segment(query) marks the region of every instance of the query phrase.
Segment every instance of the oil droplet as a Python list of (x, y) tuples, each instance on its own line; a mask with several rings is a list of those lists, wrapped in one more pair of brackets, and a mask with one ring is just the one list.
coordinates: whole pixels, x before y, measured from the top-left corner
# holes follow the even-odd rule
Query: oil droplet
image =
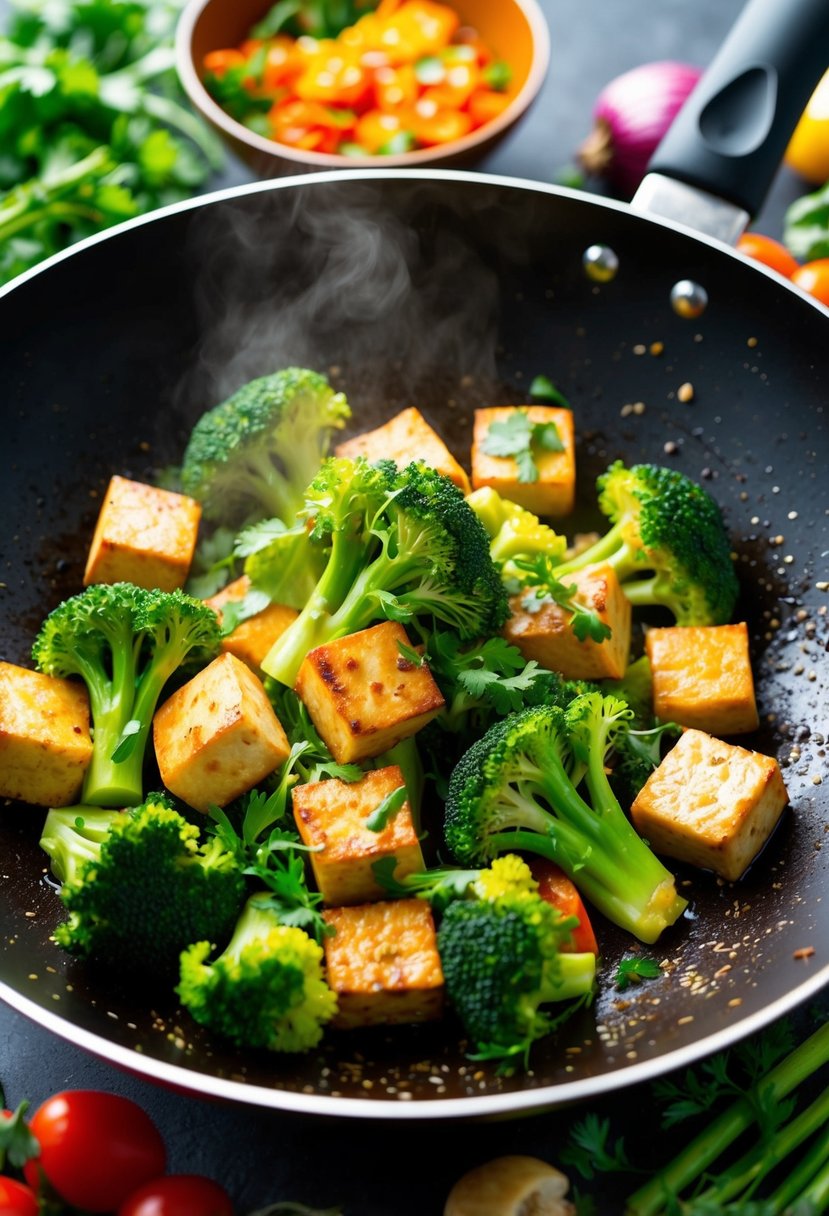
[(708, 304), (708, 295), (704, 287), (691, 280), (685, 279), (679, 281), (672, 287), (670, 297), (672, 306), (677, 315), (691, 319), (698, 318), (705, 310)]
[(583, 268), (588, 278), (595, 282), (604, 283), (612, 281), (616, 277), (619, 267), (619, 260), (617, 255), (608, 245), (594, 244), (587, 248), (582, 257)]

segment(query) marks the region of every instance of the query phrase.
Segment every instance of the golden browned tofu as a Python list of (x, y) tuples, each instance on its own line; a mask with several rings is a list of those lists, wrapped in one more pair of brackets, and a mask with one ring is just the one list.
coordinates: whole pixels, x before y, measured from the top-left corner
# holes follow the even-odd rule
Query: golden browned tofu
[(646, 634), (646, 649), (652, 670), (654, 711), (658, 718), (720, 735), (731, 735), (753, 731), (759, 724), (749, 652), (748, 632), (746, 622), (728, 625), (652, 628)]
[(375, 881), (372, 865), (385, 858), (394, 857), (398, 862), (393, 874), (398, 878), (425, 868), (422, 851), (414, 826), (408, 800), (378, 832), (366, 827), (366, 821), (387, 797), (404, 785), (403, 773), (397, 765), (369, 771), (361, 780), (350, 783), (335, 779), (295, 786), (292, 792), (294, 819), (303, 842), (317, 850), (309, 855), (318, 888), (327, 905), (348, 905), (386, 898), (388, 893)]
[[(285, 605), (271, 603), (258, 613), (241, 622), (222, 641), (222, 650), (235, 655), (262, 679), (261, 663), (274, 643), (299, 614), (296, 610)], [(230, 602), (241, 600), (250, 589), (250, 579), (244, 575), (229, 584), (215, 595), (205, 601), (217, 614), (221, 625), (223, 607)]]
[(174, 794), (195, 809), (205, 812), (210, 804), (223, 806), (259, 783), (287, 759), (290, 749), (285, 733), (274, 712), (261, 682), (241, 660), (229, 653), (220, 656), (174, 694), (158, 709), (153, 722), (154, 747), (163, 784)]
[(657, 853), (709, 869), (732, 881), (740, 877), (765, 843), (788, 802), (787, 792), (776, 759), (730, 744), (695, 729), (687, 729), (643, 787), (632, 805), (631, 814), (635, 827)]
[(629, 656), (631, 635), (631, 607), (611, 566), (593, 566), (565, 578), (565, 584), (577, 586), (576, 600), (597, 612), (599, 619), (611, 629), (611, 635), (600, 643), (588, 638), (581, 642), (569, 627), (573, 614), (554, 603), (541, 601), (538, 610), (529, 611), (524, 607), (525, 593), (510, 597), (511, 614), (504, 627), (504, 637), (519, 649), (527, 660), (534, 659), (544, 668), (560, 672), (568, 679), (620, 679), (624, 674)]
[(195, 547), (201, 512), (200, 503), (186, 496), (114, 475), (109, 484), (96, 526), (84, 576), (84, 584), (130, 582), (145, 588), (169, 591), (183, 586), (188, 574)]
[(307, 655), (298, 672), (295, 690), (305, 704), (316, 728), (338, 763), (348, 763), (376, 756), (414, 734), (436, 715), (445, 702), (426, 664), (417, 665), (402, 654), (398, 644), (413, 648), (403, 626), (396, 622), (384, 622), (316, 648)]
[(326, 910), (322, 916), (336, 931), (324, 940), (327, 981), (337, 996), (339, 1011), (332, 1023), (336, 1028), (349, 1029), (372, 1025), (421, 1022), (440, 1018), (443, 1007), (443, 974), (437, 948), (434, 922), (429, 904), (417, 899), (403, 899)]
[(398, 414), (381, 427), (341, 442), (336, 448), (336, 455), (354, 459), (360, 455), (372, 463), (384, 458), (393, 460), (403, 468), (414, 460), (420, 460), (450, 479), (466, 494), (471, 490), (468, 475), (417, 408), (411, 407)]
[[(473, 488), (489, 486), (505, 497), (540, 516), (561, 516), (572, 512), (575, 495), (575, 449), (573, 415), (571, 411), (563, 408), (536, 405), (521, 407), (498, 407), (475, 410), (471, 465)], [(519, 481), (517, 461), (511, 456), (490, 456), (482, 449), (492, 423), (506, 421), (519, 409), (526, 412), (531, 423), (555, 423), (564, 451), (532, 450), (539, 477), (534, 481)]]
[(78, 682), (58, 678), (0, 661), (0, 796), (48, 807), (68, 806), (78, 801), (84, 776), (92, 755), (88, 696), (85, 686)]

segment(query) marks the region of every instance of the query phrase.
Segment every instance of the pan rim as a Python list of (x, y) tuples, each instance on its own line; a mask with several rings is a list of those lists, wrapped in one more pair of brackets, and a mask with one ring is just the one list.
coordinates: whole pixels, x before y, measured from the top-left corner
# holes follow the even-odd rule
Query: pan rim
[(317, 183), (322, 184), (340, 181), (405, 180), (442, 181), (510, 188), (568, 199), (581, 204), (618, 213), (687, 237), (729, 256), (788, 291), (829, 319), (829, 307), (775, 271), (717, 238), (703, 233), (689, 225), (648, 212), (634, 210), (629, 203), (565, 186), (519, 177), (456, 169), (422, 168), (392, 168), (351, 168), (292, 174), (284, 177), (239, 184), (208, 192), (158, 208), (91, 235), (52, 255), (0, 287), (0, 300), (60, 263), (101, 243), (148, 224), (162, 221), (171, 216), (252, 195)]
[(237, 1081), (177, 1065), (116, 1044), (49, 1011), (0, 980), (0, 998), (13, 1009), (59, 1037), (113, 1065), (142, 1078), (185, 1091), (197, 1097), (214, 1098), (283, 1112), (335, 1118), (394, 1119), (407, 1122), (432, 1119), (473, 1121), (482, 1118), (544, 1112), (623, 1090), (691, 1065), (754, 1034), (818, 994), (829, 982), (829, 963), (795, 989), (735, 1024), (687, 1045), (653, 1058), (584, 1079), (498, 1094), (475, 1094), (456, 1098), (415, 1100), (352, 1098), (302, 1092)]
[[(668, 1050), (661, 1055), (582, 1079), (495, 1094), (471, 1094), (464, 1097), (402, 1101), (397, 1099), (353, 1098), (298, 1092), (273, 1086), (236, 1081), (143, 1054), (83, 1028), (34, 1002), (0, 980), (0, 1000), (52, 1033), (131, 1073), (198, 1095), (301, 1114), (372, 1119), (380, 1117), (409, 1121), (424, 1119), (473, 1119), (519, 1113), (537, 1113), (621, 1090), (685, 1066), (745, 1038), (817, 995), (829, 982), (829, 962), (774, 1002), (692, 1043)], [(352, 169), (300, 175), (230, 187), (164, 207), (89, 237), (39, 264), (0, 288), (0, 300), (54, 266), (108, 239), (177, 214), (274, 190), (342, 181), (405, 180), (441, 181), (515, 189), (562, 198), (655, 223), (673, 233), (677, 232), (724, 253), (793, 292), (829, 319), (829, 309), (780, 276), (721, 241), (660, 217), (632, 211), (627, 204), (565, 187), (508, 176), (487, 175), (461, 170)]]

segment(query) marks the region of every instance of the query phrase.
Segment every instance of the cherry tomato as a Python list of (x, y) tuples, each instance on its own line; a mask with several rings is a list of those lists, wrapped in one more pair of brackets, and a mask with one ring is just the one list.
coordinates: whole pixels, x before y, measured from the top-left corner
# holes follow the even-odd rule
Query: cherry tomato
[(538, 892), (539, 896), (559, 910), (564, 917), (577, 916), (580, 925), (572, 931), (572, 951), (599, 954), (598, 945), (585, 907), (576, 887), (560, 867), (547, 859), (535, 857), (529, 863), (533, 877), (539, 883)]
[(34, 1192), (27, 1186), (13, 1179), (5, 1177), (0, 1177), (0, 1212), (5, 1216), (38, 1216), (38, 1204)]
[(792, 281), (824, 304), (829, 305), (829, 258), (823, 258), (801, 265), (791, 276)]
[(782, 243), (774, 239), (755, 232), (747, 232), (739, 239), (736, 246), (738, 250), (771, 268), (787, 278), (791, 278), (793, 274), (798, 268), (799, 264)]
[(827, 71), (814, 92), (793, 134), (784, 158), (787, 165), (814, 185), (823, 185), (829, 178), (829, 71)]
[(165, 1148), (159, 1132), (145, 1111), (131, 1100), (106, 1092), (75, 1090), (55, 1094), (40, 1106), (31, 1119), (30, 1126), (40, 1145), (40, 1156), (25, 1165), (25, 1179), (36, 1192), (39, 1188), (41, 1172), (64, 1201), (93, 1213), (111, 1212), (141, 1184), (163, 1172), (166, 1162)]
[(234, 1216), (233, 1205), (227, 1192), (217, 1183), (203, 1176), (189, 1175), (169, 1175), (147, 1182), (126, 1198), (119, 1207), (117, 1216)]

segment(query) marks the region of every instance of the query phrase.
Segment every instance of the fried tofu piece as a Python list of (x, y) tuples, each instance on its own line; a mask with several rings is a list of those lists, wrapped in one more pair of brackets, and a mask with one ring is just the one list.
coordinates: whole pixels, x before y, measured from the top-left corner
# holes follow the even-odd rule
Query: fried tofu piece
[(114, 475), (109, 483), (96, 526), (84, 574), (84, 584), (130, 582), (143, 588), (170, 591), (182, 587), (188, 575), (196, 543), (201, 511), (200, 504), (193, 498)]
[(414, 827), (410, 805), (407, 800), (380, 831), (375, 831), (366, 826), (366, 821), (385, 799), (405, 784), (400, 766), (393, 765), (368, 772), (362, 779), (349, 783), (336, 779), (298, 785), (292, 791), (294, 819), (303, 842), (319, 851), (311, 852), (310, 859), (318, 889), (327, 905), (349, 905), (387, 898), (387, 891), (377, 883), (372, 870), (373, 863), (392, 856), (398, 861), (394, 873), (396, 878), (425, 869), (421, 846)]
[(88, 694), (83, 683), (55, 677), (0, 661), (0, 796), (47, 807), (68, 806), (78, 801), (84, 776), (92, 755)]
[(384, 458), (393, 460), (403, 468), (414, 460), (421, 460), (450, 479), (467, 495), (470, 490), (469, 477), (442, 440), (416, 407), (411, 407), (396, 415), (381, 427), (341, 442), (335, 449), (336, 455), (354, 459), (360, 455), (372, 463)]
[(402, 654), (399, 643), (411, 649), (412, 645), (401, 624), (388, 621), (323, 645), (309, 652), (299, 670), (294, 689), (305, 704), (317, 730), (338, 763), (356, 762), (378, 755), (419, 730), (437, 714), (444, 704), (444, 699), (426, 664), (417, 665)]
[(750, 659), (747, 624), (743, 622), (729, 625), (652, 628), (646, 634), (646, 647), (653, 678), (654, 712), (658, 718), (719, 735), (732, 735), (754, 731), (759, 724)]
[[(261, 663), (274, 643), (295, 619), (299, 615), (296, 610), (285, 605), (272, 603), (261, 611), (241, 622), (222, 641), (221, 647), (223, 651), (233, 654), (248, 666), (262, 680), (263, 674)], [(222, 608), (229, 603), (243, 599), (251, 587), (250, 579), (244, 574), (204, 602), (216, 612), (221, 625), (222, 619)]]
[[(571, 410), (555, 407), (535, 405), (522, 407), (498, 407), (475, 410), (471, 465), (473, 488), (491, 486), (501, 495), (538, 515), (547, 516), (564, 516), (573, 510), (575, 495), (575, 445), (573, 416)], [(526, 413), (532, 423), (555, 423), (564, 450), (560, 452), (542, 450), (532, 451), (539, 476), (535, 481), (519, 481), (517, 461), (511, 456), (490, 456), (483, 449), (490, 426), (496, 422), (505, 422), (519, 409)]]
[(777, 760), (720, 740), (696, 729), (687, 729), (643, 787), (632, 805), (631, 814), (635, 827), (657, 853), (712, 870), (730, 881), (738, 880), (763, 846), (789, 801)]
[(222, 807), (263, 780), (287, 759), (291, 747), (259, 680), (241, 660), (228, 653), (217, 658), (169, 698), (158, 710), (153, 721), (154, 747), (162, 781), (171, 792), (196, 810), (205, 811), (211, 803)]
[(609, 566), (593, 566), (565, 578), (566, 585), (576, 585), (578, 601), (596, 612), (600, 620), (611, 629), (611, 635), (600, 643), (588, 638), (581, 642), (569, 627), (573, 614), (554, 603), (541, 602), (538, 610), (529, 611), (524, 605), (526, 593), (510, 597), (510, 614), (503, 631), (505, 638), (519, 649), (526, 660), (535, 659), (543, 668), (560, 672), (568, 679), (621, 679), (626, 669), (630, 649), (632, 612), (630, 603), (624, 594), (614, 570)]
[(336, 931), (324, 940), (327, 981), (337, 995), (339, 1011), (331, 1025), (338, 1028), (350, 1029), (373, 1025), (422, 1022), (440, 1018), (443, 1009), (444, 983), (432, 913), (428, 904), (419, 899), (403, 899), (325, 910), (322, 916)]

